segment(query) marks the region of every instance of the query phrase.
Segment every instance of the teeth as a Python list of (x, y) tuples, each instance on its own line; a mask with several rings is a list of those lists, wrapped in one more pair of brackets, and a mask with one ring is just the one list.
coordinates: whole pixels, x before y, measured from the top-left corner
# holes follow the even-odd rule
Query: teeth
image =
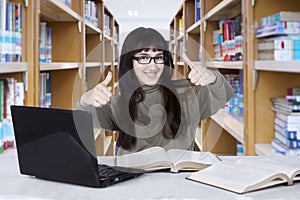
[(156, 76), (156, 73), (145, 73), (148, 77), (153, 78), (157, 77)]

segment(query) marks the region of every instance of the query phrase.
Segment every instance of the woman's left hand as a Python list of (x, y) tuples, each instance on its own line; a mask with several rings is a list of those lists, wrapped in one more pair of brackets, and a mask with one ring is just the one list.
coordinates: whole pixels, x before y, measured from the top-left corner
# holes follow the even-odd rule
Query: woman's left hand
[(212, 71), (205, 68), (200, 65), (195, 65), (188, 57), (184, 52), (182, 57), (185, 63), (189, 66), (191, 70), (188, 76), (188, 77), (193, 84), (197, 86), (199, 85), (204, 86), (215, 82), (216, 81), (216, 77), (215, 75)]

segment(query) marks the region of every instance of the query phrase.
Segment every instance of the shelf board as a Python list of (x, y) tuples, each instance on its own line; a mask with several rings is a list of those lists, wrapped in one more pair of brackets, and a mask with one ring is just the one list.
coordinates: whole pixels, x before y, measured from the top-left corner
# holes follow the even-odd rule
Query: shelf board
[(104, 156), (106, 154), (112, 141), (112, 136), (105, 136), (104, 145)]
[(237, 140), (242, 143), (244, 143), (244, 127), (243, 123), (223, 110), (220, 110), (219, 112), (212, 116), (211, 117), (212, 121), (213, 120), (222, 127)]
[(210, 62), (206, 62), (206, 67), (213, 68), (232, 69), (243, 69), (243, 61), (232, 61), (228, 62), (222, 61), (208, 61)]
[(41, 3), (41, 15), (42, 19), (46, 19), (48, 21), (56, 21), (69, 22), (82, 21), (82, 17), (61, 1), (59, 0), (42, 0)]
[(50, 63), (40, 63), (40, 71), (48, 71), (57, 70), (74, 69), (79, 68), (82, 64), (83, 63), (71, 62), (54, 62)]
[(108, 66), (112, 65), (112, 62), (104, 62), (104, 64), (103, 62), (104, 66)]
[(184, 66), (185, 63), (183, 62), (177, 62), (177, 65), (182, 66)]
[(255, 144), (255, 151), (256, 155), (261, 156), (263, 156), (268, 155), (268, 156), (272, 155), (276, 155), (275, 151), (272, 147), (271, 144)]
[(12, 73), (25, 72), (27, 71), (27, 63), (25, 62), (18, 63), (12, 62), (9, 62), (5, 63), (0, 63), (0, 74)]
[(85, 21), (86, 31), (87, 34), (101, 34), (102, 32), (100, 29), (93, 24), (87, 21)]
[(102, 62), (86, 62), (85, 64), (86, 68), (90, 68), (99, 67), (103, 66)]
[(102, 131), (105, 131), (103, 129), (95, 128), (94, 131), (94, 140), (96, 140), (100, 135)]
[(207, 13), (204, 17), (205, 20), (212, 21), (217, 21), (225, 19), (229, 19), (234, 17), (241, 13), (241, 0), (224, 0), (216, 6)]
[(300, 73), (300, 61), (280, 61), (266, 60), (268, 61), (262, 60), (256, 60), (255, 63), (255, 70), (269, 71), (280, 72), (296, 73)]
[(188, 33), (195, 33), (200, 34), (200, 32), (201, 20), (198, 21), (189, 27), (186, 31)]
[(107, 41), (108, 40), (112, 41), (112, 37), (110, 36), (106, 33), (104, 33), (104, 37)]
[(184, 36), (183, 32), (182, 34), (181, 32), (180, 35), (175, 39), (178, 40), (176, 41), (183, 40)]

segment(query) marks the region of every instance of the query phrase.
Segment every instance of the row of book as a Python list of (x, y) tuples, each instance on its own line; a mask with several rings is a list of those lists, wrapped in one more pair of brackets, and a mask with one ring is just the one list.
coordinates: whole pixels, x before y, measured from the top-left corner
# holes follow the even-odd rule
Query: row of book
[(21, 4), (10, 2), (7, 0), (0, 0), (0, 62), (21, 62), (22, 58), (22, 8)]
[(98, 27), (98, 9), (96, 3), (94, 1), (86, 0), (85, 3), (84, 14), (85, 20), (94, 25), (97, 27)]
[(226, 74), (224, 75), (227, 79), (231, 85), (233, 89), (234, 93), (232, 98), (226, 103), (225, 107), (225, 111), (229, 112), (229, 114), (230, 114), (237, 117), (238, 118), (243, 118), (244, 110), (244, 106), (243, 87), (243, 71), (241, 70), (239, 70), (239, 74)]
[(19, 82), (14, 78), (1, 78), (0, 81), (0, 153), (4, 151), (6, 149), (14, 147), (14, 135), (12, 121), (10, 106), (13, 105), (24, 105), (24, 84), (23, 82)]
[(64, 4), (71, 8), (72, 4), (72, 0), (61, 0)]
[(216, 60), (227, 61), (237, 61), (242, 60), (242, 56), (243, 40), (241, 33), (242, 26), (241, 23), (242, 23), (241, 14), (233, 19), (221, 20), (219, 22), (219, 29), (214, 31), (213, 32), (213, 37), (212, 42), (214, 46), (215, 57), (214, 59)]
[(288, 155), (300, 155), (300, 88), (288, 88), (286, 96), (283, 99), (282, 97), (270, 98), (274, 105), (271, 109), (276, 113), (274, 123), (274, 138), (272, 141), (272, 146), (276, 152), (281, 154)]
[(46, 22), (40, 22), (40, 42), (39, 40), (40, 46), (40, 62), (43, 63), (51, 63), (52, 61), (52, 31), (51, 27), (48, 27)]
[(109, 15), (106, 13), (104, 13), (104, 33), (110, 36), (111, 36), (111, 32), (110, 21), (110, 15)]
[(201, 18), (201, 8), (200, 10), (201, 4), (201, 0), (195, 0), (195, 22), (199, 21)]
[(258, 42), (258, 60), (272, 60), (281, 61), (300, 60), (300, 12), (282, 11), (266, 17), (260, 19), (260, 25), (257, 29), (256, 37), (265, 39), (262, 41)]
[(51, 107), (51, 74), (48, 72), (42, 72), (44, 73), (40, 73), (40, 107), (44, 107), (49, 108)]

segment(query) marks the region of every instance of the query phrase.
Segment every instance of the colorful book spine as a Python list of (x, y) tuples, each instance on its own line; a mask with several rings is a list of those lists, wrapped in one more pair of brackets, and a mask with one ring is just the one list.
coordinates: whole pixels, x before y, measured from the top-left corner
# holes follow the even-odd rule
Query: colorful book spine
[(268, 16), (265, 17), (260, 19), (260, 24), (261, 26), (273, 24), (277, 22), (286, 21), (299, 22), (300, 20), (300, 12), (282, 11), (277, 13), (276, 13), (272, 15)]
[(200, 9), (201, 5), (201, 0), (195, 0), (195, 22), (199, 21), (201, 18), (201, 7)]

